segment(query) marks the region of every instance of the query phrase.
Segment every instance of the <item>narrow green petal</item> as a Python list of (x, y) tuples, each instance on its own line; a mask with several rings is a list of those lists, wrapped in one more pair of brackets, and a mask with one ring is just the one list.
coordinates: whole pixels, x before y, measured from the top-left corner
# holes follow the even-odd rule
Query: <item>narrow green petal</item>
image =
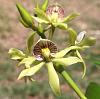
[(46, 64), (48, 71), (49, 79), (49, 83), (51, 87), (51, 88), (55, 94), (56, 95), (60, 95), (61, 94), (60, 91), (59, 79), (57, 74), (53, 66), (53, 64), (54, 63), (50, 62)]
[(67, 29), (67, 30), (69, 34), (69, 44), (71, 45), (75, 45), (75, 42), (77, 37), (77, 33), (74, 29), (70, 28)]
[(86, 37), (88, 38), (84, 38), (80, 43), (76, 44), (81, 47), (88, 47), (93, 46), (96, 42), (96, 38), (92, 37)]
[(68, 66), (79, 62), (82, 62), (82, 60), (77, 57), (72, 56), (67, 58), (60, 58), (51, 60), (56, 64), (59, 64), (64, 66)]
[(79, 52), (80, 51), (76, 51), (77, 55), (81, 60), (83, 64), (83, 73), (82, 77), (83, 79), (86, 73), (86, 65), (84, 61)]
[(56, 56), (54, 57), (59, 58), (64, 57), (66, 54), (72, 50), (77, 50), (82, 48), (77, 46), (76, 46), (72, 46), (68, 48), (66, 48), (63, 50), (62, 50), (54, 55)]
[(80, 15), (79, 13), (71, 13), (71, 14), (64, 18), (63, 22), (67, 22), (71, 21), (76, 18), (76, 17)]
[(32, 48), (34, 41), (35, 32), (32, 32), (29, 36), (27, 40), (27, 49), (30, 54), (32, 50)]
[(46, 63), (42, 62), (41, 63), (32, 67), (28, 69), (24, 69), (20, 74), (18, 78), (18, 80), (26, 76), (31, 76), (35, 74), (39, 69), (40, 71), (40, 68)]
[(49, 22), (46, 20), (38, 17), (32, 16), (33, 19), (40, 23), (44, 23), (47, 24)]
[(19, 66), (23, 64), (25, 64), (26, 68), (30, 67), (35, 60), (36, 60), (35, 57), (31, 56), (27, 57), (29, 58), (25, 58), (17, 65)]
[(48, 4), (49, 1), (48, 0), (44, 0), (42, 7), (42, 10), (45, 11), (46, 11)]
[(8, 53), (10, 55), (11, 59), (16, 60), (25, 58), (26, 55), (21, 51), (15, 48), (11, 48)]

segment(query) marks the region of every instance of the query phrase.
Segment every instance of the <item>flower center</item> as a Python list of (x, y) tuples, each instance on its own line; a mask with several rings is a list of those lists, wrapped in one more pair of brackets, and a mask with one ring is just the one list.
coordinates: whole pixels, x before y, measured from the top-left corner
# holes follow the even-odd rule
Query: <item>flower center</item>
[(50, 54), (50, 50), (48, 48), (45, 48), (41, 49), (43, 57), (45, 58), (49, 58)]

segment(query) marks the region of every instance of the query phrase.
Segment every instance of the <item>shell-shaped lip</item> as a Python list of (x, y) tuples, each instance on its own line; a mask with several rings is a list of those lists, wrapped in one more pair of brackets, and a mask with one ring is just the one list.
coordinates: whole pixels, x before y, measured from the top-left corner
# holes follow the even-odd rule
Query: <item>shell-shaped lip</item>
[(60, 17), (64, 17), (64, 11), (62, 7), (60, 5), (56, 4), (54, 5), (52, 5), (48, 7), (46, 12), (48, 16), (49, 15), (52, 15), (54, 13), (58, 13), (59, 18)]
[(39, 61), (43, 60), (42, 49), (47, 48), (51, 51), (50, 52), (51, 55), (57, 53), (58, 49), (57, 51), (57, 46), (55, 45), (56, 44), (51, 41), (47, 39), (39, 39), (37, 43), (35, 45), (33, 51), (33, 53), (37, 60), (41, 60)]

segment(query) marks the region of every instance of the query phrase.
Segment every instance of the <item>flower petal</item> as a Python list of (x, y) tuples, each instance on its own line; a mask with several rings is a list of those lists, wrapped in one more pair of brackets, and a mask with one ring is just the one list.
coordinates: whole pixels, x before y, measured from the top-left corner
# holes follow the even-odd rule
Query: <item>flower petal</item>
[(65, 56), (66, 54), (72, 50), (83, 49), (80, 47), (76, 46), (72, 46), (68, 48), (66, 48), (63, 50), (55, 54), (55, 57), (58, 58)]
[(31, 76), (35, 74), (45, 63), (46, 62), (41, 62), (41, 63), (32, 67), (28, 69), (24, 69), (20, 74), (18, 78), (18, 80), (26, 76)]
[(59, 64), (66, 66), (68, 66), (79, 62), (83, 62), (82, 61), (81, 59), (77, 57), (72, 56), (67, 58), (60, 58), (51, 60), (56, 64), (58, 64), (61, 65)]
[(49, 79), (49, 83), (53, 91), (56, 95), (60, 95), (61, 94), (60, 91), (59, 79), (57, 74), (53, 66), (53, 64), (54, 63), (50, 62), (46, 64), (48, 71)]

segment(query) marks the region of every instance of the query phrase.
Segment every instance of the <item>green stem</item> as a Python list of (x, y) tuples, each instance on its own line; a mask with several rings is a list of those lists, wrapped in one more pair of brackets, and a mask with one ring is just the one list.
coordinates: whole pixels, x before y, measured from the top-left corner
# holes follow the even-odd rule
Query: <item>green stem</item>
[(46, 38), (45, 34), (40, 32), (38, 28), (34, 27), (30, 27), (33, 29), (31, 30), (37, 31), (38, 35), (43, 39), (47, 39)]
[(81, 91), (75, 83), (71, 78), (68, 73), (64, 70), (61, 72), (61, 74), (63, 77), (74, 90), (80, 98), (81, 99), (87, 99), (87, 98)]
[(53, 27), (52, 25), (51, 28), (49, 35), (49, 39), (52, 40), (55, 29), (54, 25)]

